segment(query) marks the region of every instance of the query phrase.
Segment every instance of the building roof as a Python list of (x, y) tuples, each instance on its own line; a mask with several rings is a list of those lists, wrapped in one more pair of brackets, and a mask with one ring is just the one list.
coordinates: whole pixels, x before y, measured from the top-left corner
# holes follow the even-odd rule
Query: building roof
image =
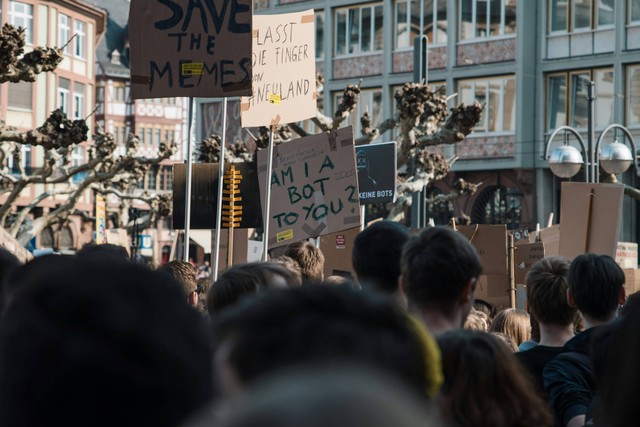
[[(128, 26), (128, 20), (130, 0), (82, 0), (86, 3), (99, 7), (107, 12), (107, 28), (105, 37), (103, 37), (98, 45), (96, 54), (97, 70), (97, 75), (106, 75), (111, 77), (128, 78), (130, 74), (129, 69)], [(112, 61), (112, 52), (117, 51), (120, 55), (120, 62)]]

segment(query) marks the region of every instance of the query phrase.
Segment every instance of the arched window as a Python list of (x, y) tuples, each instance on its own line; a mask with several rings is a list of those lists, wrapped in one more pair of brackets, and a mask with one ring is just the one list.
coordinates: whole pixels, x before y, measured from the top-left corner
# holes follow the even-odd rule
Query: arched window
[[(450, 201), (439, 203), (426, 203), (425, 216), (427, 221), (431, 217), (436, 225), (446, 225), (450, 223), (451, 218), (455, 216), (453, 206)], [(426, 199), (428, 200), (443, 193), (439, 188), (433, 187), (429, 187), (426, 191)]]
[(53, 248), (54, 246), (54, 236), (53, 231), (50, 227), (46, 227), (40, 234), (40, 247), (43, 248)]
[(478, 196), (474, 204), (471, 217), (472, 223), (477, 224), (507, 224), (509, 229), (514, 229), (519, 227), (521, 218), (521, 202), (523, 195), (518, 189), (514, 188), (507, 189), (503, 186), (499, 185), (486, 187)]
[(73, 238), (73, 234), (69, 226), (64, 226), (59, 232), (59, 245), (60, 249), (71, 249), (74, 247)]

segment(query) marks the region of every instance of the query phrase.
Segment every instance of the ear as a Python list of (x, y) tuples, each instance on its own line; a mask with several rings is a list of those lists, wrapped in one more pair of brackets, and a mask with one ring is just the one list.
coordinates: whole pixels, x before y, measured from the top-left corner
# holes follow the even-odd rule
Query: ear
[(401, 274), (398, 279), (398, 289), (401, 296), (406, 300), (408, 300), (408, 297), (407, 286), (404, 279), (403, 275)]
[(197, 306), (198, 300), (198, 295), (196, 291), (193, 291), (188, 297), (188, 303), (193, 306)]
[(473, 278), (469, 280), (469, 281), (462, 290), (460, 295), (462, 304), (474, 303), (475, 296), (475, 292), (476, 288), (477, 278)]
[(571, 289), (567, 289), (566, 292), (567, 304), (572, 308), (577, 308), (571, 291), (569, 290)]
[(625, 304), (627, 300), (626, 291), (623, 285), (620, 290), (618, 303), (619, 305), (623, 305)]

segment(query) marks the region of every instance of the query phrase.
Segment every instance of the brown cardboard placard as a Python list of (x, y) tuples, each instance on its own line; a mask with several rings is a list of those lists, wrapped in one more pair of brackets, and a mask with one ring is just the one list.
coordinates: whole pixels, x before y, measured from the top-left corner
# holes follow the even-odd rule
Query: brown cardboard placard
[(516, 245), (515, 250), (515, 278), (516, 284), (525, 284), (525, 278), (532, 265), (545, 257), (545, 246), (543, 242), (539, 242), (535, 243), (528, 243)]
[[(255, 229), (239, 228), (235, 228), (233, 237), (233, 265), (240, 264), (247, 262), (249, 247), (248, 240)], [(229, 229), (223, 229), (220, 236), (219, 267), (219, 272), (220, 272), (228, 268), (227, 261), (227, 253), (228, 245)], [(211, 234), (212, 242), (212, 247), (215, 247), (216, 230), (212, 230)]]
[(317, 116), (316, 87), (314, 9), (304, 11), (284, 14), (256, 15), (252, 18), (254, 27), (252, 80), (253, 92), (250, 97), (243, 97), (241, 103), (241, 121), (243, 127), (262, 126), (269, 126), (280, 123), (291, 123)]
[(360, 231), (360, 227), (329, 234), (320, 237), (320, 247), (325, 259), (324, 272), (324, 276), (328, 277), (332, 275), (344, 275), (345, 271), (349, 273), (355, 278), (355, 273), (352, 266), (352, 255), (353, 245), (356, 237)]
[[(309, 238), (358, 227), (361, 221), (360, 214), (353, 134), (352, 127), (347, 127), (331, 133), (322, 133), (279, 144), (274, 152), (273, 169), (271, 184), (272, 191), (269, 218), (270, 223), (269, 247), (273, 248)], [(257, 155), (260, 191), (261, 195), (265, 195), (268, 150), (259, 150)], [(264, 209), (265, 197), (261, 196), (261, 201)]]
[(618, 242), (616, 249), (616, 255), (615, 259), (619, 266), (623, 269), (636, 269), (638, 266), (638, 244), (630, 242)]
[(249, 0), (209, 0), (203, 3), (189, 0), (131, 0), (129, 18), (130, 65), (131, 73), (131, 97), (135, 99), (169, 97), (224, 97), (251, 95), (252, 35), (252, 16), (253, 2)]
[(624, 286), (627, 297), (628, 296), (636, 292), (640, 291), (640, 269), (623, 269), (625, 277), (625, 282)]
[[(540, 230), (540, 236), (541, 240), (544, 244), (545, 252), (545, 256), (558, 256), (559, 252), (560, 232), (560, 226), (561, 225), (557, 224), (550, 227), (545, 228)], [(529, 239), (530, 243), (535, 243), (537, 236), (536, 231), (529, 233)]]
[(606, 254), (615, 259), (624, 190), (624, 186), (619, 184), (598, 184), (563, 182), (561, 190), (561, 220), (562, 228), (560, 234), (559, 255), (563, 256), (570, 260), (581, 254), (588, 253)]
[(489, 303), (496, 309), (506, 308), (510, 307), (510, 289), (509, 276), (505, 274), (492, 274), (488, 275), (481, 275), (476, 284), (475, 299), (481, 299)]
[(495, 225), (481, 224), (474, 224), (476, 225), (458, 226), (458, 231), (464, 235), (476, 249), (483, 265), (483, 273), (488, 275), (507, 274), (508, 270), (508, 265), (507, 252), (508, 250), (506, 225), (502, 224)]

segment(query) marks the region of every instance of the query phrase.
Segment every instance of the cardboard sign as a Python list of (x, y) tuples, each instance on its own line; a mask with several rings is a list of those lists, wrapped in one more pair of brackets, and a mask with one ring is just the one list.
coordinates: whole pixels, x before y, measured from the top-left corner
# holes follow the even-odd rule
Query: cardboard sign
[(510, 289), (509, 276), (505, 274), (491, 274), (480, 276), (476, 285), (475, 298), (477, 299), (481, 299), (491, 304), (494, 308), (499, 309), (510, 307)]
[(397, 158), (397, 144), (395, 141), (383, 143), (362, 145), (356, 147), (356, 164), (358, 172), (358, 176), (360, 204), (386, 203), (394, 202), (396, 198)]
[(130, 253), (131, 245), (131, 241), (129, 235), (125, 229), (107, 229), (105, 234), (106, 238), (106, 243), (107, 243), (123, 247)]
[(320, 237), (320, 249), (325, 257), (324, 274), (325, 278), (334, 275), (355, 277), (355, 273), (352, 266), (352, 257), (353, 245), (356, 237), (360, 231), (360, 227), (329, 234)]
[(535, 243), (528, 243), (516, 245), (515, 250), (515, 276), (516, 284), (525, 284), (525, 278), (532, 265), (545, 257), (545, 248), (544, 243), (540, 242)]
[(508, 268), (507, 253), (508, 249), (506, 225), (502, 224), (497, 225), (479, 224), (464, 226), (458, 226), (458, 231), (464, 235), (476, 249), (483, 266), (483, 273), (487, 275), (492, 275), (507, 274)]
[[(219, 164), (195, 163), (192, 170), (191, 220), (190, 229), (215, 229), (216, 225), (218, 193), (218, 178)], [(232, 165), (241, 172), (242, 178), (239, 185), (241, 201), (234, 203), (242, 207), (242, 215), (239, 228), (256, 228), (262, 226), (262, 217), (256, 168), (255, 163), (231, 163), (225, 162), (225, 170), (229, 170)], [(186, 165), (178, 164), (173, 167), (174, 176), (173, 189), (173, 229), (184, 229), (185, 223), (184, 215), (185, 201)]]
[[(346, 127), (335, 132), (313, 135), (274, 146), (273, 171), (271, 178), (272, 191), (269, 218), (269, 248), (286, 245), (311, 237), (315, 237), (356, 227), (360, 225), (360, 213), (357, 178), (355, 170), (355, 157), (352, 127)], [(261, 150), (257, 153), (260, 191), (261, 195), (265, 195), (267, 162), (267, 150)], [(261, 196), (261, 202), (265, 204), (265, 197)]]
[(619, 266), (624, 269), (636, 269), (638, 266), (638, 243), (622, 242), (618, 242), (616, 250), (616, 255), (615, 259)]
[(255, 16), (253, 20), (253, 58), (252, 67), (253, 73), (252, 84), (253, 90), (250, 97), (243, 97), (241, 103), (241, 119), (243, 127), (264, 126), (301, 121), (317, 115), (317, 105), (315, 57), (315, 22), (314, 11), (310, 9), (303, 12)]
[(252, 0), (207, 0), (203, 2), (188, 0), (131, 0), (129, 17), (130, 68), (131, 72), (131, 97), (135, 99), (169, 97), (224, 97), (251, 95), (252, 13), (253, 4)]
[(586, 253), (606, 254), (615, 259), (624, 190), (624, 186), (619, 184), (598, 184), (563, 182), (561, 189), (561, 226), (559, 251), (560, 255), (572, 261), (576, 256)]
[[(233, 229), (233, 263), (234, 265), (248, 262), (249, 252), (249, 238), (253, 233), (255, 229)], [(227, 257), (229, 237), (229, 229), (223, 229), (220, 236), (220, 248), (218, 260), (219, 272), (225, 270), (229, 267), (227, 264)], [(214, 229), (211, 234), (211, 247), (215, 247), (216, 232)]]
[[(540, 230), (540, 236), (541, 240), (544, 244), (545, 256), (558, 256), (559, 252), (560, 232), (560, 226), (561, 225), (557, 224), (550, 227), (545, 228)], [(529, 233), (529, 239), (530, 243), (535, 243), (537, 238), (537, 234), (534, 230), (533, 232)]]

